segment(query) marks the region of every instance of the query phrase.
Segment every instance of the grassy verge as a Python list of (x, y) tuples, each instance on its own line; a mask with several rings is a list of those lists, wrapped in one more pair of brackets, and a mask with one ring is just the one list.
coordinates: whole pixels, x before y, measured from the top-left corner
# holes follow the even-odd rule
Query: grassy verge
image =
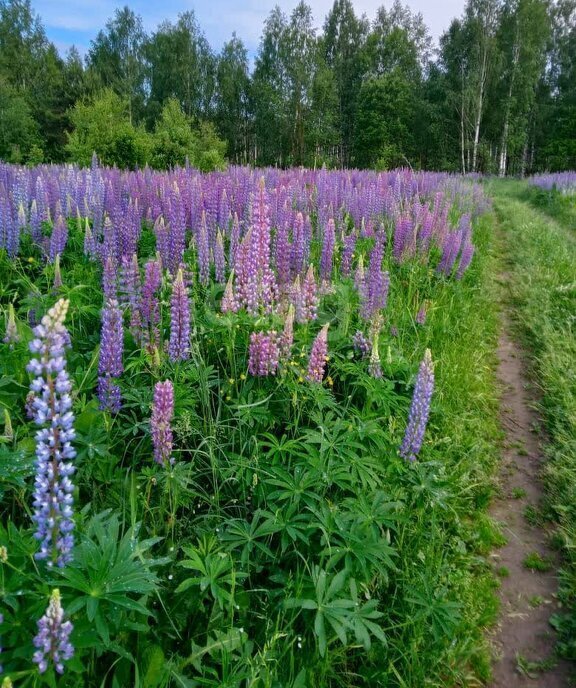
[(518, 310), (518, 321), (532, 353), (536, 376), (542, 391), (541, 407), (549, 436), (548, 453), (550, 459), (545, 470), (548, 511), (559, 523), (567, 562), (561, 574), (561, 593), (568, 612), (553, 619), (561, 634), (561, 652), (566, 657), (576, 659), (576, 338), (575, 334), (576, 320), (576, 243), (569, 231), (519, 200), (519, 184), (494, 183), (496, 213), (506, 233), (510, 249), (509, 256), (512, 272), (512, 295)]
[(551, 191), (547, 191), (534, 187), (529, 187), (524, 194), (532, 205), (574, 232), (576, 232), (576, 193), (568, 194), (559, 192), (555, 190)]

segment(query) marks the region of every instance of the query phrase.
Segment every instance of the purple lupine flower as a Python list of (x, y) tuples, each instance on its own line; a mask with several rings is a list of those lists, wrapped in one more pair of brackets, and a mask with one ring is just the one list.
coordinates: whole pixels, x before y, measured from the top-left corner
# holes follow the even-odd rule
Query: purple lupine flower
[(210, 251), (209, 238), (205, 212), (203, 212), (201, 224), (198, 237), (198, 253), (199, 275), (200, 283), (206, 286), (209, 282), (210, 272)]
[(456, 279), (460, 280), (471, 262), (474, 254), (475, 249), (469, 238), (467, 238), (461, 250), (460, 261), (457, 270), (456, 275)]
[(94, 259), (97, 255), (97, 251), (96, 242), (91, 229), (88, 218), (86, 218), (85, 222), (84, 245), (84, 252), (90, 259)]
[(300, 211), (296, 216), (293, 228), (292, 257), (292, 270), (294, 275), (299, 275), (303, 272), (305, 265), (306, 249), (306, 245), (304, 222), (304, 217)]
[(224, 292), (221, 302), (221, 310), (223, 313), (236, 312), (238, 309), (238, 305), (235, 298), (234, 291), (234, 269), (230, 273)]
[(64, 674), (64, 662), (72, 658), (74, 654), (74, 649), (69, 638), (74, 626), (69, 620), (64, 622), (64, 613), (61, 603), (61, 597), (58, 589), (54, 589), (51, 595), (48, 607), (45, 614), (37, 621), (38, 633), (34, 639), (33, 644), (37, 649), (33, 656), (33, 662), (38, 665), (39, 673), (44, 673), (52, 662), (57, 673)]
[(123, 256), (120, 274), (120, 292), (122, 303), (129, 306), (130, 318), (129, 328), (135, 340), (138, 341), (141, 334), (142, 318), (140, 310), (141, 304), (141, 280), (140, 271), (137, 254), (135, 252), (130, 259), (128, 256)]
[(282, 223), (278, 229), (276, 236), (275, 249), (275, 261), (278, 279), (278, 284), (282, 290), (290, 283), (291, 274), (291, 247), (289, 239), (289, 231), (287, 223)]
[(368, 358), (371, 352), (372, 345), (369, 339), (359, 330), (357, 330), (354, 335), (352, 339), (353, 347), (356, 353), (362, 357), (360, 358)]
[(190, 304), (187, 289), (184, 280), (182, 269), (179, 269), (172, 288), (171, 303), (171, 316), (169, 350), (169, 356), (172, 361), (184, 360), (189, 357), (190, 335)]
[(301, 291), (301, 298), (296, 304), (296, 318), (299, 323), (305, 323), (310, 322), (316, 319), (318, 306), (319, 302), (318, 291), (314, 275), (314, 269), (311, 263), (302, 284)]
[(218, 229), (214, 251), (215, 276), (217, 283), (223, 284), (226, 280), (226, 261), (224, 249), (224, 245), (222, 233)]
[(44, 426), (36, 433), (36, 473), (33, 500), (34, 513), (32, 518), (36, 525), (35, 537), (40, 541), (40, 551), (35, 555), (38, 560), (46, 559), (49, 567), (56, 565), (63, 567), (70, 561), (73, 542), (72, 498), (73, 487), (70, 477), (75, 471), (71, 461), (77, 454), (71, 444), (75, 436), (73, 425), (74, 417), (72, 412), (71, 385), (65, 366), (64, 351), (70, 344), (70, 339), (64, 323), (69, 304), (68, 300), (60, 299), (33, 331), (35, 337), (29, 345), (31, 352), (39, 356), (31, 359), (27, 367), (28, 371), (36, 376), (30, 387), (33, 394), (34, 419), (37, 425)]
[(415, 319), (416, 324), (422, 326), (425, 324), (427, 315), (427, 310), (425, 305), (419, 309)]
[(430, 350), (428, 348), (421, 363), (414, 391), (410, 410), (408, 423), (403, 441), (399, 451), (402, 457), (410, 461), (414, 461), (421, 448), (428, 419), (431, 400), (434, 388), (434, 377), (433, 364)]
[(167, 381), (155, 383), (153, 403), (151, 418), (151, 433), (152, 437), (154, 458), (157, 463), (161, 465), (166, 466), (173, 463), (172, 451), (173, 438), (171, 424), (174, 412), (174, 391), (172, 381), (168, 380)]
[(280, 355), (277, 333), (271, 330), (269, 333), (259, 332), (252, 333), (250, 338), (248, 371), (255, 376), (263, 376), (274, 375), (277, 369)]
[(56, 219), (52, 231), (49, 244), (49, 258), (50, 262), (53, 262), (58, 254), (62, 254), (67, 243), (68, 235), (68, 229), (67, 224), (63, 216), (59, 214)]
[(294, 327), (295, 310), (294, 305), (290, 303), (285, 320), (283, 331), (279, 343), (280, 357), (285, 360), (290, 358), (294, 338), (293, 325)]
[(266, 197), (264, 179), (262, 178), (260, 184), (260, 188), (258, 200), (252, 207), (252, 219), (250, 227), (238, 249), (235, 268), (236, 278), (236, 299), (239, 307), (244, 307), (252, 315), (256, 315), (261, 311), (268, 314), (272, 312), (278, 295), (278, 288), (275, 276), (270, 266), (270, 232), (269, 209)]
[(343, 247), (341, 265), (341, 273), (343, 277), (347, 277), (351, 274), (353, 257), (357, 239), (356, 232), (351, 232), (350, 234), (343, 237)]
[(8, 306), (8, 311), (6, 321), (5, 335), (2, 342), (9, 344), (11, 348), (16, 343), (20, 340), (16, 324), (14, 307), (11, 302)]
[(441, 260), (437, 268), (437, 272), (443, 272), (447, 277), (451, 275), (453, 268), (462, 244), (463, 240), (465, 240), (463, 233), (459, 230), (455, 230), (447, 233), (442, 244), (442, 255)]
[(38, 211), (38, 207), (36, 199), (33, 198), (30, 211), (30, 220), (31, 236), (34, 242), (38, 244), (40, 242), (42, 235), (41, 218)]
[(413, 221), (407, 214), (397, 219), (394, 232), (393, 243), (393, 255), (396, 261), (401, 261), (404, 254), (409, 247), (411, 240), (411, 236), (413, 232)]
[(382, 261), (384, 253), (384, 245), (382, 240), (378, 239), (371, 253), (370, 262), (367, 276), (364, 280), (360, 290), (360, 300), (361, 304), (360, 313), (361, 317), (365, 320), (372, 320), (377, 313), (386, 307), (390, 280), (388, 271), (382, 271)]
[(142, 289), (140, 307), (140, 312), (142, 319), (142, 343), (147, 346), (150, 351), (159, 346), (160, 332), (159, 333), (160, 309), (158, 295), (157, 293), (161, 285), (162, 278), (160, 261), (157, 259), (148, 261), (145, 265), (145, 275)]
[(236, 254), (240, 241), (240, 225), (237, 213), (234, 213), (234, 217), (232, 223), (230, 238), (229, 253), (229, 265), (233, 267), (236, 263)]
[(320, 279), (323, 281), (330, 281), (332, 270), (332, 266), (335, 243), (335, 227), (334, 220), (331, 218), (328, 222), (324, 234), (321, 256), (320, 271)]
[(117, 267), (115, 258), (111, 255), (108, 255), (105, 260), (102, 279), (102, 289), (105, 301), (117, 299), (117, 290), (118, 286), (117, 273)]
[(54, 263), (53, 293), (57, 293), (59, 289), (63, 286), (63, 284), (60, 266), (60, 254), (57, 254)]
[(328, 359), (328, 330), (329, 324), (325, 324), (320, 331), (313, 343), (309, 359), (308, 368), (306, 379), (311, 382), (321, 383), (323, 379), (325, 370), (326, 362)]
[(113, 379), (119, 377), (123, 371), (122, 357), (123, 353), (123, 327), (122, 314), (116, 301), (112, 299), (108, 301), (102, 312), (101, 344), (98, 371), (99, 375), (98, 386), (98, 395), (101, 410), (106, 410), (116, 414), (121, 408), (120, 390), (117, 384)]

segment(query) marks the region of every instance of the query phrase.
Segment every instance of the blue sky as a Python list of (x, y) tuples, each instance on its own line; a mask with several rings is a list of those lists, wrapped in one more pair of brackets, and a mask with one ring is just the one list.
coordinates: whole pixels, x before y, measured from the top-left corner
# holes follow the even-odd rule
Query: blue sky
[[(218, 51), (234, 30), (241, 37), (252, 55), (257, 50), (263, 21), (276, 3), (288, 14), (299, 0), (282, 1), (266, 0), (167, 0), (161, 2), (153, 2), (145, 0), (32, 0), (33, 7), (40, 14), (48, 35), (62, 53), (74, 43), (84, 55), (91, 40), (113, 14), (116, 7), (127, 4), (142, 17), (147, 31), (152, 31), (164, 19), (174, 20), (180, 12), (192, 9), (213, 48)], [(415, 11), (420, 11), (436, 40), (452, 19), (462, 13), (465, 0), (402, 0)], [(390, 6), (392, 0), (355, 0), (354, 5), (359, 14), (366, 13), (369, 18), (373, 18), (377, 7), (383, 4)], [(313, 10), (316, 25), (320, 28), (334, 0), (308, 0)]]

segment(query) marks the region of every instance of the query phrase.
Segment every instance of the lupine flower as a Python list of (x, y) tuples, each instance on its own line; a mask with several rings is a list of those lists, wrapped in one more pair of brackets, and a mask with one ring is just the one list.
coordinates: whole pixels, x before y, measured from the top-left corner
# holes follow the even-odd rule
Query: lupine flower
[(226, 263), (222, 233), (218, 229), (214, 251), (215, 276), (217, 282), (221, 284), (225, 283)]
[(425, 324), (426, 320), (427, 314), (426, 306), (422, 306), (419, 310), (416, 316), (415, 320), (416, 324), (421, 325), (421, 326)]
[(63, 284), (60, 266), (60, 254), (57, 254), (54, 263), (54, 271), (53, 288), (53, 292), (57, 293)]
[(460, 280), (471, 262), (474, 254), (474, 247), (469, 238), (467, 238), (461, 251), (460, 260), (458, 268), (456, 274), (456, 279)]
[(103, 310), (102, 316), (101, 343), (99, 365), (98, 395), (101, 410), (108, 410), (112, 413), (117, 413), (121, 407), (120, 389), (113, 379), (119, 377), (123, 371), (122, 357), (123, 353), (123, 327), (122, 314), (115, 300), (109, 300)]
[(321, 257), (320, 270), (320, 279), (323, 281), (329, 281), (331, 276), (332, 269), (332, 265), (335, 243), (335, 226), (334, 221), (332, 218), (328, 221), (324, 235)]
[(248, 368), (251, 375), (258, 376), (275, 375), (278, 365), (280, 354), (277, 335), (275, 331), (267, 333), (262, 332), (252, 333), (250, 339)]
[(351, 232), (350, 234), (343, 237), (343, 247), (341, 265), (341, 273), (343, 277), (347, 277), (351, 274), (353, 257), (357, 238), (356, 232)]
[(428, 419), (431, 400), (434, 388), (434, 379), (433, 364), (430, 350), (427, 349), (419, 370), (413, 395), (405, 436), (399, 451), (400, 455), (407, 460), (414, 461), (421, 448)]
[(236, 312), (238, 308), (236, 300), (234, 296), (234, 269), (230, 273), (224, 292), (221, 303), (221, 311), (224, 313), (232, 312)]
[(281, 358), (286, 359), (290, 358), (294, 338), (293, 325), (294, 327), (295, 310), (294, 306), (290, 303), (285, 321), (283, 332), (280, 338), (279, 346)]
[(352, 341), (354, 350), (363, 358), (368, 358), (371, 352), (372, 346), (370, 340), (359, 330), (357, 330), (354, 335)]
[(160, 331), (159, 333), (160, 310), (159, 302), (157, 292), (160, 287), (162, 279), (160, 261), (158, 259), (148, 261), (145, 266), (145, 274), (140, 306), (140, 312), (142, 319), (142, 341), (148, 348), (151, 351), (159, 345)]
[(168, 380), (156, 383), (154, 390), (154, 395), (151, 419), (151, 431), (153, 446), (154, 458), (157, 463), (164, 466), (173, 463), (172, 450), (172, 445), (173, 439), (171, 425), (174, 412), (174, 392), (172, 382)]
[(117, 267), (115, 258), (111, 255), (108, 255), (105, 260), (102, 281), (102, 288), (105, 301), (117, 299), (117, 291), (118, 287), (117, 280)]
[(313, 382), (321, 383), (324, 375), (326, 363), (328, 359), (328, 342), (327, 337), (329, 324), (325, 324), (322, 328), (313, 343), (310, 355), (306, 380)]
[(66, 245), (68, 237), (68, 229), (67, 224), (63, 216), (59, 214), (56, 219), (49, 242), (49, 258), (52, 263), (58, 254), (62, 254)]
[(179, 269), (173, 284), (171, 299), (171, 316), (169, 350), (169, 356), (172, 361), (184, 360), (189, 357), (190, 331), (190, 304), (182, 269)]
[(206, 222), (206, 214), (203, 212), (198, 238), (198, 253), (199, 277), (201, 284), (206, 285), (208, 284), (210, 275), (210, 250), (208, 230)]
[(368, 274), (361, 287), (360, 294), (360, 314), (363, 319), (369, 321), (373, 319), (379, 311), (386, 307), (390, 280), (388, 271), (383, 271), (381, 266), (384, 252), (384, 244), (380, 238), (376, 243), (371, 254)]
[(310, 322), (316, 319), (319, 300), (317, 287), (314, 275), (314, 269), (311, 263), (302, 284), (301, 291), (301, 300), (296, 305), (296, 318), (299, 323), (305, 323)]
[(74, 626), (70, 621), (64, 621), (64, 612), (62, 608), (60, 592), (54, 588), (46, 612), (37, 623), (38, 633), (35, 637), (33, 643), (37, 649), (33, 656), (34, 663), (38, 665), (38, 669), (41, 674), (46, 671), (51, 662), (57, 673), (64, 674), (64, 662), (72, 658), (74, 654), (74, 649), (69, 638)]
[(20, 338), (18, 333), (16, 324), (14, 307), (11, 302), (8, 306), (8, 312), (7, 316), (6, 323), (5, 335), (3, 339), (4, 343), (10, 344), (12, 348), (12, 346), (19, 341)]
[(88, 218), (86, 218), (85, 223), (84, 246), (84, 254), (91, 258), (95, 258), (97, 254), (96, 244), (89, 222)]
[(382, 374), (381, 363), (379, 354), (378, 339), (378, 335), (374, 336), (368, 369), (371, 376), (377, 379), (382, 378)]
[(35, 377), (30, 387), (34, 397), (32, 404), (36, 424), (43, 427), (36, 433), (36, 473), (33, 500), (34, 513), (32, 518), (36, 525), (35, 537), (40, 541), (40, 551), (35, 555), (37, 559), (45, 559), (50, 567), (56, 564), (62, 568), (70, 561), (73, 542), (72, 498), (73, 487), (70, 477), (75, 471), (71, 461), (77, 454), (71, 444), (75, 436), (73, 425), (74, 417), (72, 412), (71, 385), (65, 366), (64, 352), (71, 342), (64, 323), (69, 301), (61, 298), (34, 330), (35, 339), (30, 343), (30, 350), (39, 357), (32, 358), (27, 368)]

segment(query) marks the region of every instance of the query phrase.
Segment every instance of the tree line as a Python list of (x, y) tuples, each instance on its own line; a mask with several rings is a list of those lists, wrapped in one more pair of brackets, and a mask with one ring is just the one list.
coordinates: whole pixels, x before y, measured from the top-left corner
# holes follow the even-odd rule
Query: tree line
[(93, 39), (84, 59), (73, 46), (63, 58), (49, 39), (29, 0), (0, 0), (0, 158), (16, 162), (75, 161), (87, 164), (94, 149), (106, 164), (165, 167), (187, 161), (203, 169), (219, 168), (226, 158), (234, 164), (388, 168), (401, 165), (450, 171), (512, 174), (576, 168), (576, 0), (467, 0), (462, 17), (453, 20), (435, 49), (423, 18), (396, 0), (390, 8), (380, 7), (372, 20), (357, 14), (351, 0), (336, 0), (318, 31), (310, 8), (303, 0), (288, 16), (277, 6), (265, 20), (258, 51), (252, 65), (245, 44), (235, 33), (219, 52), (214, 52), (191, 10), (147, 33), (139, 16), (126, 6), (118, 10)]

